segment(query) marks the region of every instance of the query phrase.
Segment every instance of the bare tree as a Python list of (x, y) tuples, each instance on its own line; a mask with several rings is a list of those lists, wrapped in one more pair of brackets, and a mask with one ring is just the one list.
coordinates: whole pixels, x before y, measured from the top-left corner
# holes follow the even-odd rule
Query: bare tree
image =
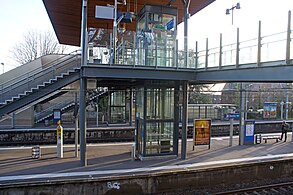
[(59, 44), (55, 36), (52, 32), (48, 31), (47, 31), (28, 30), (23, 36), (23, 41), (18, 43), (14, 45), (11, 51), (11, 55), (12, 59), (21, 64), (24, 64), (32, 61), (42, 56), (50, 54), (61, 54), (65, 52), (66, 48), (66, 46), (62, 45)]

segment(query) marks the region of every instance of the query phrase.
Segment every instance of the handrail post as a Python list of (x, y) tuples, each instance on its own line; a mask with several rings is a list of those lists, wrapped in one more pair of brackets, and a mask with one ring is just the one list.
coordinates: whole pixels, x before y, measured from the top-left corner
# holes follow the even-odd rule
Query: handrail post
[(133, 52), (132, 50), (133, 54), (132, 52), (133, 56), (133, 65), (135, 68), (136, 60), (136, 51), (135, 53), (136, 49), (136, 35), (134, 32), (133, 39)]
[(261, 21), (259, 21), (258, 32), (258, 40), (257, 55), (257, 66), (260, 66), (261, 60)]
[(223, 68), (222, 67), (222, 33), (220, 33), (220, 41), (219, 54), (219, 69)]
[(236, 68), (239, 68), (239, 44), (240, 46), (239, 37), (239, 28), (237, 28), (237, 36), (236, 51)]
[(290, 49), (291, 33), (291, 11), (289, 11), (288, 14), (288, 21), (287, 32), (287, 36), (286, 51), (286, 64), (288, 65), (290, 62)]
[(196, 41), (195, 50), (195, 69), (199, 68), (198, 67), (198, 41)]
[(205, 68), (207, 71), (208, 65), (208, 38), (206, 38), (206, 49), (205, 62)]
[(178, 66), (178, 51), (179, 53), (178, 48), (178, 39), (176, 39), (175, 46), (175, 63), (176, 69), (180, 68)]

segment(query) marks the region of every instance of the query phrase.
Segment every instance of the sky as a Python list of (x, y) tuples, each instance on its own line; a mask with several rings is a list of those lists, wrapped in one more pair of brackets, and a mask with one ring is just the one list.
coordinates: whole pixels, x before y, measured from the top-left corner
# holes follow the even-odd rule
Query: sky
[[(42, 0), (0, 0), (0, 54), (0, 63), (4, 63), (4, 69), (5, 72), (19, 65), (11, 59), (9, 52), (16, 43), (22, 40), (23, 33), (24, 33), (30, 29), (43, 30), (54, 30), (51, 24), (44, 6)], [(0, 67), (0, 72), (2, 75), (3, 67)]]
[[(209, 40), (209, 43), (213, 43), (218, 46), (219, 38), (219, 34), (223, 33), (223, 43), (228, 42), (232, 42), (231, 38), (236, 38), (236, 28), (240, 28), (240, 34), (241, 38), (246, 39), (257, 37), (258, 21), (262, 20), (262, 33), (265, 34), (272, 34), (270, 33), (285, 31), (287, 26), (288, 11), (293, 9), (293, 4), (292, 0), (283, 0), (279, 1), (273, 0), (216, 0), (216, 1), (190, 18), (189, 23), (189, 48), (194, 48), (195, 41), (199, 41), (199, 47), (204, 46), (205, 40), (208, 36)], [(10, 51), (15, 44), (22, 40), (23, 33), (30, 29), (39, 30), (49, 30), (54, 31), (44, 6), (42, 0), (0, 0), (0, 63), (4, 63), (4, 70), (5, 72), (19, 65), (10, 58)], [(241, 9), (234, 9), (233, 26), (232, 23), (232, 15), (225, 15), (226, 9), (236, 5), (237, 1), (240, 3)], [(183, 42), (183, 25), (179, 25), (178, 30), (178, 36), (179, 42)], [(1, 64), (0, 69), (0, 74), (2, 74), (3, 68)]]
[[(286, 31), (287, 27), (288, 15), (289, 10), (293, 11), (293, 0), (217, 0), (190, 18), (189, 23), (189, 48), (194, 48), (195, 41), (199, 41), (199, 46), (204, 46), (207, 37), (209, 39), (209, 43), (215, 43), (218, 47), (220, 33), (222, 33), (223, 39), (223, 44), (227, 43), (231, 43), (231, 38), (235, 43), (236, 37), (236, 29), (239, 28), (240, 40), (245, 40), (258, 37), (258, 24), (261, 20), (262, 30), (262, 35), (266, 35), (278, 32)], [(233, 18), (233, 26), (232, 23), (232, 14), (230, 10), (230, 15), (226, 15), (226, 10), (235, 6), (239, 1), (241, 9), (234, 9)], [(178, 40), (183, 39), (183, 23), (178, 28)]]

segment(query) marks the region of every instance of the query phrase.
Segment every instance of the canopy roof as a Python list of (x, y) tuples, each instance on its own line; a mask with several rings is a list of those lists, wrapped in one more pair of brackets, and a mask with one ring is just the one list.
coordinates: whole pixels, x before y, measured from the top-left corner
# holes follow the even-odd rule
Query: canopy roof
[[(58, 39), (61, 44), (80, 46), (81, 20), (81, 10), (82, 0), (43, 0), (43, 2), (47, 11)], [(119, 4), (118, 7), (118, 11), (123, 12), (131, 12), (135, 14), (139, 13), (139, 12), (145, 4), (171, 6), (178, 8), (178, 22), (181, 23), (183, 19), (184, 13), (184, 8), (182, 0), (125, 0), (127, 5)], [(114, 0), (88, 0), (88, 28), (95, 28), (112, 29), (113, 25), (113, 20), (95, 19), (95, 5), (105, 6), (114, 4)], [(216, 0), (190, 0), (190, 4), (189, 11), (191, 15), (193, 15)], [(132, 23), (127, 23), (125, 27), (126, 30), (135, 31), (136, 23), (135, 18)], [(117, 0), (118, 2), (123, 0)]]

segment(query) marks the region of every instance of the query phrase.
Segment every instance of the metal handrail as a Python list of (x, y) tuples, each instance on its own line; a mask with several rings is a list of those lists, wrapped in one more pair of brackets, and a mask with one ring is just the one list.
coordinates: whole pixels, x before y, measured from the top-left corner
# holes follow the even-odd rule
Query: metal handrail
[[(39, 71), (45, 70), (41, 67), (39, 67), (37, 68), (21, 74), (16, 77), (4, 82), (5, 83), (0, 84), (1, 89), (0, 90), (1, 92), (2, 87), (8, 83), (10, 83), (15, 80), (19, 80), (21, 78), (31, 74), (31, 75), (34, 75), (30, 73), (32, 73), (41, 70)], [(79, 53), (80, 51), (81, 50), (76, 50), (72, 52), (71, 52), (68, 54), (62, 55), (61, 57), (48, 62), (41, 66), (49, 67), (53, 67), (51, 66), (50, 66), (52, 63), (54, 67), (54, 65), (56, 61), (60, 61), (63, 58), (70, 56), (72, 56), (72, 54), (76, 55), (78, 51)]]
[[(1, 95), (8, 92), (13, 90), (19, 87), (29, 83), (30, 82), (50, 73), (51, 72), (53, 72), (53, 77), (56, 76), (54, 73), (60, 66), (55, 66), (53, 67), (48, 67), (44, 69), (40, 69), (33, 74), (27, 73), (24, 75), (28, 75), (24, 78), (18, 79), (15, 79), (15, 82), (1, 88), (0, 93)], [(74, 58), (77, 56), (73, 56), (70, 58), (66, 60), (69, 60)], [(60, 63), (57, 64), (60, 65), (64, 65), (64, 61)], [(43, 83), (39, 83), (37, 84), (41, 84)], [(33, 87), (37, 87), (37, 85)], [(29, 87), (31, 86), (30, 84)], [(29, 90), (28, 88), (27, 90)]]
[[(2, 100), (2, 102), (10, 98), (7, 98), (9, 97), (3, 98), (4, 95), (8, 93), (11, 98), (27, 91), (31, 90), (39, 85), (42, 85), (45, 81), (49, 81), (50, 79), (54, 79), (56, 76), (61, 75), (66, 72), (63, 70), (67, 70), (69, 65), (77, 60), (79, 56), (79, 54), (70, 54), (63, 56), (60, 58), (55, 59), (49, 62), (42, 66), (48, 66), (44, 68), (41, 67), (28, 72), (23, 74), (16, 78), (6, 82), (6, 83), (2, 84), (0, 91), (0, 95)], [(11, 92), (19, 88), (21, 88), (21, 90), (19, 90), (12, 94)], [(74, 64), (77, 68), (80, 64)], [(31, 85), (32, 81), (37, 81), (32, 84)], [(75, 52), (71, 52), (73, 53), (77, 53), (76, 50)], [(8, 84), (6, 85), (4, 87), (4, 84)]]

